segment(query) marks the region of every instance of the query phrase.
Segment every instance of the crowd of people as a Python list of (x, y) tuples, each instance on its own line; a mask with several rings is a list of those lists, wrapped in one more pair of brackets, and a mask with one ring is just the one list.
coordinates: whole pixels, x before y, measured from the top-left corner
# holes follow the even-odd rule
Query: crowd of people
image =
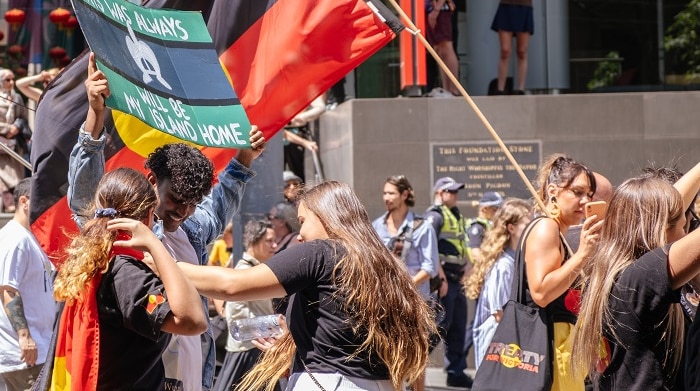
[[(536, 180), (538, 202), (485, 191), (471, 219), (460, 210), (460, 192), (466, 185), (446, 176), (434, 181), (432, 206), (422, 212), (415, 211), (416, 193), (406, 175), (390, 175), (380, 187), (386, 212), (372, 220), (350, 185), (330, 180), (304, 188), (303, 178), (291, 171), (283, 173), (284, 191), (265, 217), (246, 222), (242, 238), (233, 238), (231, 224), (247, 185), (256, 175), (250, 166), (265, 148), (266, 140), (254, 125), (250, 133), (251, 149), (241, 149), (216, 179), (212, 163), (197, 149), (179, 142), (158, 147), (145, 158), (146, 175), (126, 167), (104, 173), (104, 101), (110, 94), (109, 84), (91, 56), (85, 85), (89, 108), (70, 157), (68, 203), (80, 230), (66, 249), (66, 258), (57, 271), (43, 252), (29, 228), (30, 179), (18, 180), (11, 192), (14, 217), (0, 232), (0, 372), (9, 390), (41, 389), (224, 390), (424, 390), (428, 356), (442, 342), (447, 386), (468, 389), (474, 381), (465, 371), (471, 346), (478, 371), (501, 323), (514, 279), (523, 280), (526, 306), (546, 309), (552, 348), (552, 390), (584, 390), (588, 383), (601, 390), (642, 389), (674, 390), (693, 389), (698, 363), (686, 354), (695, 350), (684, 342), (698, 336), (694, 320), (700, 275), (700, 250), (694, 202), (700, 187), (700, 163), (684, 175), (672, 169), (651, 168), (617, 186), (568, 155), (552, 154), (541, 164)], [(210, 303), (230, 326), (237, 320), (277, 315), (283, 333), (240, 342), (229, 335), (219, 369), (210, 315)], [(590, 201), (606, 201), (607, 213), (585, 214)], [(234, 260), (232, 241), (241, 240), (246, 251)], [(468, 298), (475, 301), (474, 319), (468, 319)], [(519, 258), (526, 264), (522, 272), (514, 266)]]

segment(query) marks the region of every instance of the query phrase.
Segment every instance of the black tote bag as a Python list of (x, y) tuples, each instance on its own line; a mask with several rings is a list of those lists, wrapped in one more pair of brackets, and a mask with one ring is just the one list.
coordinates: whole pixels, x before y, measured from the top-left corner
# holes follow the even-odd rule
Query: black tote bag
[(524, 264), (525, 242), (534, 224), (534, 220), (521, 239), (521, 243), (515, 258), (515, 269), (517, 273), (514, 279), (509, 301), (504, 305), (502, 317), (483, 360), (476, 373), (471, 391), (498, 391), (505, 390), (536, 391), (549, 391), (552, 384), (552, 367), (553, 357), (551, 323), (548, 318), (546, 309), (538, 307), (531, 307), (525, 304), (524, 280)]

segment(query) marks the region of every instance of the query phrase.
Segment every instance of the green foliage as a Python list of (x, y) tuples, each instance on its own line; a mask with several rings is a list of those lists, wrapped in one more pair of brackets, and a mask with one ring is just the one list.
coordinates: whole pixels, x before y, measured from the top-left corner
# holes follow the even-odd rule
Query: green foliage
[(613, 60), (611, 61), (601, 61), (594, 72), (593, 76), (587, 84), (587, 88), (590, 90), (610, 85), (618, 78), (622, 71), (622, 66), (619, 54), (617, 51), (611, 51), (605, 55), (605, 58)]
[(666, 35), (664, 39), (664, 46), (667, 51), (677, 56), (681, 63), (681, 67), (687, 74), (700, 73), (700, 0), (690, 0), (685, 9), (677, 14), (674, 18), (674, 22), (667, 28)]

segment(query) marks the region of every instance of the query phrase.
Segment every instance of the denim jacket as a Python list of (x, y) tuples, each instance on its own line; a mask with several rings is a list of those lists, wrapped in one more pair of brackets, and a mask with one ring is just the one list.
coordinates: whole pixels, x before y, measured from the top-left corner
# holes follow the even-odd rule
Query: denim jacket
[[(213, 187), (211, 193), (198, 204), (193, 215), (184, 221), (181, 226), (199, 259), (200, 265), (206, 265), (208, 258), (206, 245), (212, 242), (223, 232), (223, 228), (238, 210), (248, 181), (256, 174), (233, 158), (218, 177), (218, 184)], [(105, 162), (104, 151), (106, 140), (105, 131), (97, 141), (81, 129), (78, 140), (70, 155), (67, 196), (69, 205), (79, 226), (83, 220), (78, 214), (87, 206), (94, 196), (97, 186), (105, 171)], [(206, 391), (212, 389), (215, 367), (215, 348), (212, 329), (210, 323), (207, 332), (202, 335), (203, 362), (202, 389)], [(207, 299), (202, 296), (203, 308), (208, 313)]]

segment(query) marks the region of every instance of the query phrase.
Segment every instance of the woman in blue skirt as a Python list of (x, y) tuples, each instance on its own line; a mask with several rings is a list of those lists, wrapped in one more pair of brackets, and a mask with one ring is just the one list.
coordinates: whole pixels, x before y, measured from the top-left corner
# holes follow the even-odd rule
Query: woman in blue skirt
[(534, 34), (534, 26), (532, 0), (500, 0), (499, 6), (493, 21), (491, 29), (499, 34), (500, 52), (500, 56), (498, 68), (497, 93), (501, 95), (505, 94), (504, 90), (505, 86), (512, 46), (512, 38), (516, 37), (517, 69), (517, 82), (518, 88), (512, 92), (516, 95), (524, 95), (525, 84), (527, 69), (527, 57), (529, 40), (531, 35)]

